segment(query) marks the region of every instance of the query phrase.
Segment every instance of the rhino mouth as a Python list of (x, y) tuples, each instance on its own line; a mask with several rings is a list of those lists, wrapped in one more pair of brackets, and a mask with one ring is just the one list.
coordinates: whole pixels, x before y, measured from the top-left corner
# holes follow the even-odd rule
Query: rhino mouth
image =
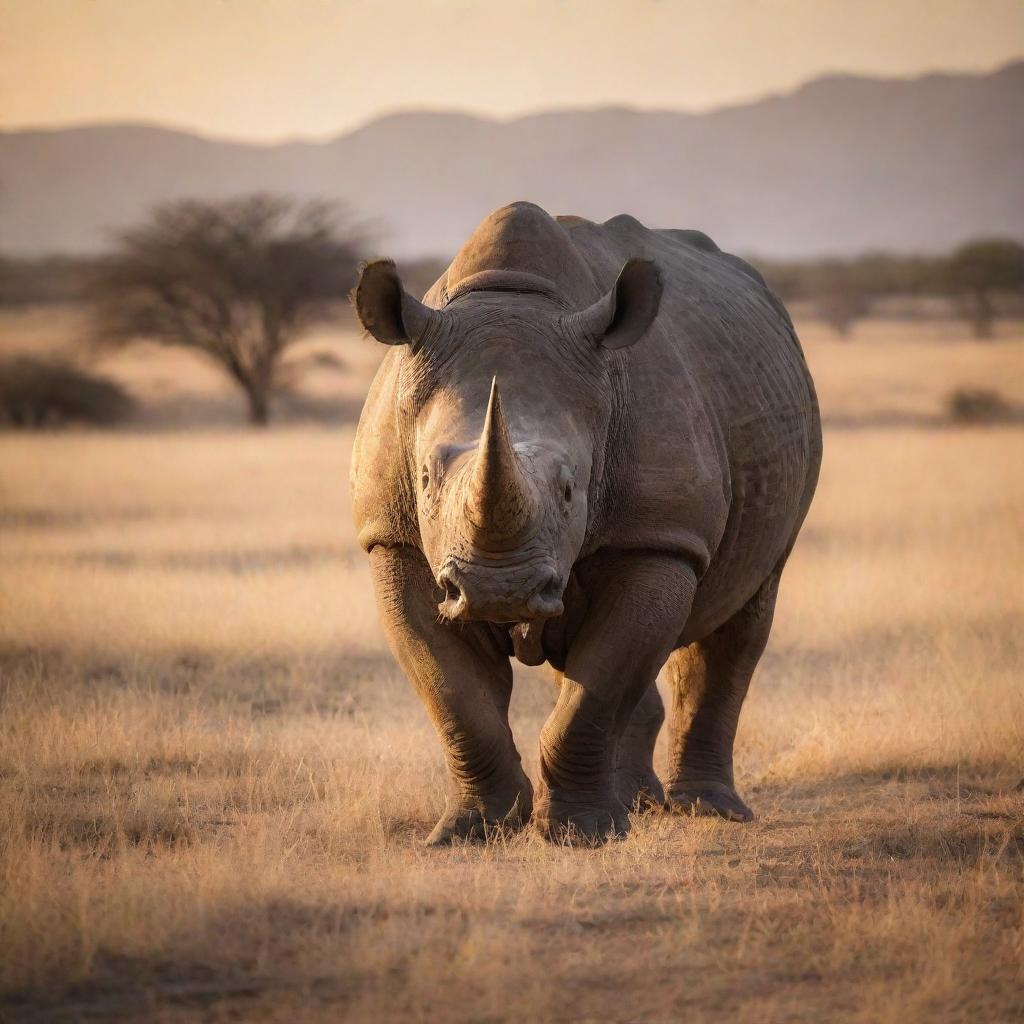
[(563, 612), (562, 594), (564, 586), (559, 573), (547, 562), (526, 566), (513, 571), (478, 568), (452, 560), (447, 563), (438, 576), (438, 582), (445, 595), (437, 608), (442, 617), (452, 621), (486, 621), (498, 624), (518, 624), (526, 626), (560, 616)]

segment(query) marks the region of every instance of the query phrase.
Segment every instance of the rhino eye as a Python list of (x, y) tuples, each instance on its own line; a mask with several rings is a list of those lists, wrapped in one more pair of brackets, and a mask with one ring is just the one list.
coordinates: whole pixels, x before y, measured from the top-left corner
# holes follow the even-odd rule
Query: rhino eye
[(559, 471), (559, 482), (562, 488), (562, 492), (564, 501), (567, 505), (572, 501), (574, 489), (574, 485), (575, 467), (571, 467), (567, 465), (563, 465)]
[(430, 481), (430, 475), (428, 466), (424, 466), (421, 475), (421, 483), (422, 489), (426, 490), (428, 488)]

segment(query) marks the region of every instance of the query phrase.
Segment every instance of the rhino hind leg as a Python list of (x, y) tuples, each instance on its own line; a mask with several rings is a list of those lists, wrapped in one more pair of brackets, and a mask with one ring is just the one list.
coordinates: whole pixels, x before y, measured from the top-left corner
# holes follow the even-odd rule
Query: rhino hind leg
[(671, 771), (668, 788), (668, 803), (672, 809), (693, 814), (719, 816), (733, 821), (750, 822), (755, 815), (736, 792), (733, 771), (733, 747), (740, 713), (753, 673), (766, 645), (771, 627), (780, 575), (775, 571), (738, 613), (711, 635), (672, 654), (666, 665), (672, 690)]
[(618, 797), (627, 808), (642, 811), (663, 807), (665, 803), (665, 793), (653, 767), (654, 750), (658, 735), (665, 720), (665, 710), (656, 683), (650, 683), (633, 712), (619, 739), (616, 752), (615, 784)]

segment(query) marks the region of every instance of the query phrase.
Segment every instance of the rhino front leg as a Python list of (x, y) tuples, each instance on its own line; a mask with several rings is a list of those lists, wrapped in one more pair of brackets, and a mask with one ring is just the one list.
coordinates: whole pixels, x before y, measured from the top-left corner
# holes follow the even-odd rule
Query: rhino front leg
[(415, 548), (376, 546), (370, 556), (377, 600), (392, 651), (423, 701), (441, 739), (453, 786), (445, 812), (426, 842), (439, 846), (455, 839), (484, 838), (487, 828), (498, 825), (519, 828), (529, 820), (532, 808), (532, 785), (523, 771), (508, 722), (508, 707), (512, 683), (511, 665), (486, 626), (475, 624), (450, 625), (438, 620), (437, 604), (441, 597), (423, 555)]
[(668, 790), (668, 802), (674, 809), (744, 822), (753, 820), (753, 813), (736, 792), (733, 773), (733, 748), (740, 712), (755, 668), (765, 648), (771, 627), (779, 581), (778, 571), (765, 582), (751, 600), (737, 614), (707, 638), (674, 653), (668, 663), (668, 674), (673, 693), (671, 768)]
[(629, 831), (628, 809), (615, 782), (620, 738), (625, 735), (632, 715), (674, 646), (688, 615), (697, 581), (688, 564), (672, 556), (624, 554), (616, 557), (604, 556), (588, 575), (590, 602), (587, 615), (568, 652), (559, 699), (541, 733), (540, 762), (543, 785), (534, 819), (544, 835), (557, 840), (569, 835), (596, 842)]

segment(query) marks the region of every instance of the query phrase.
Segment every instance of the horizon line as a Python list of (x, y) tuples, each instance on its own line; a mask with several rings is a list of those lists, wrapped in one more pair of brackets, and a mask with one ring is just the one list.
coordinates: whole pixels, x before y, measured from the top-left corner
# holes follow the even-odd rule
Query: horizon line
[(283, 135), (268, 140), (207, 131), (201, 128), (171, 122), (141, 119), (108, 119), (47, 123), (36, 122), (0, 127), (0, 135), (31, 134), (51, 134), (92, 129), (139, 128), (190, 136), (204, 142), (242, 145), (254, 148), (273, 148), (290, 145), (325, 145), (355, 134), (379, 122), (400, 117), (428, 115), (454, 117), (497, 125), (507, 125), (546, 115), (611, 113), (616, 112), (638, 115), (669, 115), (685, 117), (701, 117), (794, 97), (804, 90), (817, 84), (833, 80), (856, 80), (865, 82), (910, 84), (938, 77), (963, 78), (983, 78), (997, 75), (1024, 63), (1024, 54), (999, 63), (986, 70), (970, 71), (940, 68), (903, 76), (836, 70), (814, 76), (786, 91), (772, 91), (754, 94), (749, 98), (701, 108), (643, 106), (614, 102), (583, 106), (563, 106), (531, 108), (509, 116), (493, 115), (467, 108), (405, 106), (382, 110), (348, 127), (319, 135)]

